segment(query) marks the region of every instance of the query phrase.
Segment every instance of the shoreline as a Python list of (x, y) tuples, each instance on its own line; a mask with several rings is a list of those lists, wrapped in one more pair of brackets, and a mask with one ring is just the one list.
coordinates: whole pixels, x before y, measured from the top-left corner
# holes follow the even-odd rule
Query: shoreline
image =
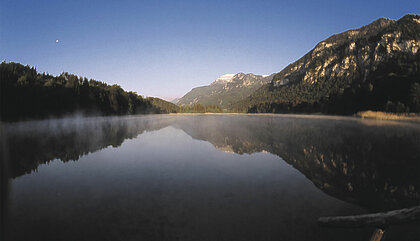
[(420, 114), (414, 113), (403, 113), (399, 114), (397, 113), (392, 113), (377, 111), (359, 111), (361, 112), (357, 112), (354, 116), (362, 119), (370, 119), (385, 120), (400, 121), (419, 122), (420, 124)]
[(337, 115), (321, 113), (310, 113), (312, 114), (305, 113), (244, 113), (238, 112), (236, 113), (232, 112), (212, 113), (214, 112), (194, 113), (172, 113), (150, 114), (119, 115), (84, 115), (82, 114), (68, 115), (60, 117), (55, 117), (36, 119), (31, 119), (12, 121), (0, 121), (1, 124), (16, 123), (39, 121), (52, 120), (62, 119), (85, 118), (95, 118), (118, 117), (127, 117), (150, 116), (162, 116), (160, 115), (179, 116), (210, 115), (230, 115), (257, 116), (272, 116), (283, 117), (302, 118), (325, 119), (346, 120), (344, 119), (363, 120), (394, 121), (416, 123), (420, 123), (420, 114), (414, 113), (403, 113), (399, 114), (395, 113), (390, 113), (378, 111), (361, 111), (351, 115)]
[(264, 116), (281, 116), (297, 118), (302, 118), (331, 119), (342, 120), (346, 119), (363, 120), (393, 121), (413, 123), (420, 123), (420, 114), (412, 113), (397, 114), (395, 113), (389, 113), (377, 111), (362, 111), (356, 113), (352, 115), (338, 115), (319, 113), (311, 113), (313, 114), (303, 113), (299, 114), (299, 113), (263, 113), (230, 113), (232, 112), (224, 113), (214, 113), (210, 112), (200, 113), (170, 113), (167, 115), (229, 115)]

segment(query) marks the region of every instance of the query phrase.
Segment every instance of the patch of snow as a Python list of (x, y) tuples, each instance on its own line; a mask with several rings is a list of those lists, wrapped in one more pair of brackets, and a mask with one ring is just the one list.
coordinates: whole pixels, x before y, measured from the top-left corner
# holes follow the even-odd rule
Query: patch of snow
[(222, 84), (227, 83), (232, 81), (232, 78), (236, 75), (234, 74), (227, 74), (223, 75), (217, 78), (212, 84)]

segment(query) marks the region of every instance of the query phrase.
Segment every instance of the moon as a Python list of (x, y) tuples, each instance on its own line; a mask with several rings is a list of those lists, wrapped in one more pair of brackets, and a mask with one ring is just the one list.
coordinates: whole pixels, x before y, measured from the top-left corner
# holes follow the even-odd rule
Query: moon
[(57, 43), (60, 41), (57, 39), (54, 41)]

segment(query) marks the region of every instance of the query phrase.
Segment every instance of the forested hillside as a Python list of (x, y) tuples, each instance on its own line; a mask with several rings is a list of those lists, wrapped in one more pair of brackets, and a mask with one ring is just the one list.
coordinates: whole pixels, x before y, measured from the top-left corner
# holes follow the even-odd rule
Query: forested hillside
[(177, 112), (179, 107), (169, 102), (156, 98), (144, 98), (136, 93), (124, 91), (119, 85), (109, 85), (103, 82), (93, 80), (67, 73), (63, 73), (58, 76), (54, 76), (44, 73), (38, 73), (35, 68), (12, 62), (9, 63), (3, 62), (0, 65), (0, 98), (1, 120), (10, 121), (64, 116), (70, 114), (78, 113), (86, 115), (115, 115)]
[(300, 59), (290, 65), (274, 76), (272, 82), (263, 86), (246, 99), (235, 104), (234, 111), (286, 113), (295, 112), (319, 112), (337, 114), (353, 114), (359, 111), (368, 110), (395, 112), (420, 112), (420, 15), (407, 15), (396, 21), (387, 19), (379, 19), (364, 27), (335, 35), (317, 44), (315, 48)]

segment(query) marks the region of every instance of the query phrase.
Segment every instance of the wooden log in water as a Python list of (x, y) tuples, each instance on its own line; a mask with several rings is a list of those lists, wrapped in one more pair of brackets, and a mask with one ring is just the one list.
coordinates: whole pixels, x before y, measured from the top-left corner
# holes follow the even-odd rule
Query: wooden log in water
[(385, 232), (384, 230), (377, 228), (379, 229), (376, 229), (371, 237), (370, 241), (381, 241), (383, 236)]
[(415, 222), (420, 220), (420, 206), (414, 206), (416, 207), (402, 209), (379, 213), (350, 216), (324, 217), (318, 218), (318, 224), (323, 226), (334, 227), (347, 227), (351, 228), (358, 227), (387, 227), (391, 225), (401, 224), (406, 223)]

